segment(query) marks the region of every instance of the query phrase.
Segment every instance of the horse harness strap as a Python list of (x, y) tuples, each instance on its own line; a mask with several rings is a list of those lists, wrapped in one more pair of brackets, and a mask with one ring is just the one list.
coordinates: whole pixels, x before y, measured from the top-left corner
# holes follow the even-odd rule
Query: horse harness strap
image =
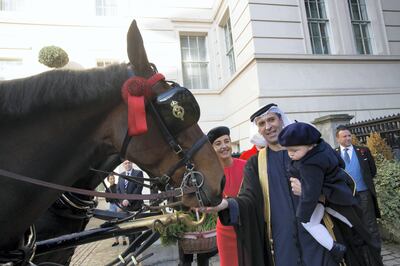
[(130, 194), (108, 193), (100, 192), (89, 190), (66, 186), (52, 183), (32, 178), (18, 174), (7, 171), (3, 169), (0, 169), (0, 175), (3, 177), (7, 177), (12, 179), (29, 183), (45, 187), (62, 191), (66, 191), (79, 194), (90, 196), (103, 197), (113, 199), (117, 199), (124, 200), (122, 199), (133, 200), (144, 200), (165, 199), (173, 197), (179, 197), (185, 194), (195, 193), (197, 189), (196, 187), (189, 187), (185, 186), (164, 192), (156, 194), (150, 194), (146, 195), (140, 194)]
[[(171, 124), (171, 120), (163, 116), (166, 112), (166, 106), (172, 107), (173, 116), (179, 121), (184, 122), (185, 108), (189, 108), (190, 113), (196, 114), (193, 117), (189, 116), (188, 121), (198, 120), (199, 116), (199, 109), (197, 104), (193, 101), (194, 97), (187, 89), (179, 87), (177, 83), (173, 83), (174, 88), (168, 93), (159, 95), (155, 101), (151, 100), (147, 102), (149, 107), (156, 119), (159, 127), (166, 142), (171, 148), (180, 158), (178, 162), (167, 170), (167, 172), (160, 177), (155, 178), (151, 181), (159, 183), (163, 185), (167, 191), (162, 193), (168, 193), (171, 191), (178, 191), (182, 192), (177, 197), (182, 196), (183, 194), (195, 192), (200, 205), (204, 205), (201, 195), (201, 188), (204, 183), (204, 178), (201, 172), (194, 171), (195, 165), (190, 161), (194, 155), (209, 139), (204, 135), (198, 140), (194, 144), (189, 150), (183, 150), (177, 141), (175, 136), (177, 128), (182, 130), (190, 125), (190, 123), (176, 124)], [(174, 188), (170, 190), (169, 182), (174, 172), (185, 165), (186, 170), (181, 184), (179, 188)], [(147, 82), (147, 87), (141, 89), (141, 94), (149, 96), (151, 88), (161, 81), (163, 76), (156, 72)], [(129, 127), (123, 141), (120, 154), (123, 159), (125, 157), (131, 138)], [(137, 91), (140, 89), (135, 87), (135, 82), (131, 82), (132, 84), (126, 86), (126, 91)], [(178, 99), (185, 99), (191, 103), (184, 105), (185, 100), (182, 104), (185, 107), (179, 106)]]
[(8, 251), (4, 250), (0, 250), (0, 265), (24, 265), (23, 263), (28, 261), (29, 263), (34, 258), (36, 250), (36, 232), (33, 224), (24, 235), (24, 239), (22, 241), (22, 246), (14, 250)]

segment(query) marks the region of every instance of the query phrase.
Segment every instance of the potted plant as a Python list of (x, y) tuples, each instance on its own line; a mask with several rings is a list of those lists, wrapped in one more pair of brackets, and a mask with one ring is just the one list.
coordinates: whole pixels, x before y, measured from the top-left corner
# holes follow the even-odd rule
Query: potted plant
[[(175, 223), (173, 223), (157, 228), (160, 234), (161, 244), (166, 245), (174, 244), (178, 241), (185, 254), (204, 253), (212, 251), (216, 249), (216, 228), (217, 214), (206, 214), (205, 220), (202, 224), (195, 226), (188, 226), (183, 222), (179, 220)], [(190, 216), (192, 220), (196, 220), (195, 214), (191, 213)]]

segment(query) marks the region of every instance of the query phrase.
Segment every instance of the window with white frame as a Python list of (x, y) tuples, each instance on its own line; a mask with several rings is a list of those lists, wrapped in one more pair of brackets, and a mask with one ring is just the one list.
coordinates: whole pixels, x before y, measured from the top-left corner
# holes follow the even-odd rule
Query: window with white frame
[(324, 0), (305, 0), (305, 7), (307, 15), (308, 24), (311, 42), (313, 54), (329, 54), (330, 52), (329, 43), (328, 32), (327, 28), (328, 20), (326, 15), (325, 4)]
[(117, 0), (96, 0), (96, 16), (116, 16), (117, 14)]
[(181, 52), (182, 60), (183, 82), (184, 86), (190, 89), (209, 89), (209, 63), (206, 46), (206, 36), (182, 35), (180, 36)]
[(98, 59), (96, 60), (97, 66), (98, 67), (104, 67), (112, 64), (116, 64), (119, 63), (118, 60), (112, 59)]
[(0, 11), (15, 11), (19, 10), (19, 9), (22, 5), (24, 0), (0, 0)]
[(235, 58), (233, 46), (233, 42), (231, 26), (230, 18), (229, 17), (226, 23), (223, 27), (225, 40), (226, 56), (228, 62), (229, 70), (229, 74), (232, 75), (235, 73), (236, 69), (235, 62)]
[(355, 39), (357, 51), (360, 54), (372, 54), (371, 46), (371, 42), (369, 30), (369, 26), (370, 22), (368, 19), (367, 10), (365, 0), (348, 0), (349, 7), (350, 11), (351, 22)]

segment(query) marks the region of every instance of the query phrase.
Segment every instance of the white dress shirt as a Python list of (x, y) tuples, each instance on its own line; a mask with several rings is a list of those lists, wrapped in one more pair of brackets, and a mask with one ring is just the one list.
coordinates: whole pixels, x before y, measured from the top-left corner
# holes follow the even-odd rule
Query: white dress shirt
[(344, 147), (340, 145), (341, 155), (343, 159), (344, 157), (344, 152), (346, 152), (345, 149), (347, 148), (347, 152), (350, 158), (351, 161), (352, 157), (352, 156), (354, 148), (353, 145), (348, 146), (348, 147)]

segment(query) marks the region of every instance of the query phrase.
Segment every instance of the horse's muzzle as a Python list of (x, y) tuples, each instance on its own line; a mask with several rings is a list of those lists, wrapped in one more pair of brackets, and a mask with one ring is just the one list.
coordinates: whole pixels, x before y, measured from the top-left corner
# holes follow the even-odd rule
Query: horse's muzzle
[(212, 206), (216, 206), (220, 204), (222, 200), (223, 196), (223, 191), (225, 186), (226, 180), (225, 176), (224, 175), (221, 179), (220, 188), (220, 195), (216, 197), (214, 197), (210, 200), (209, 205)]

